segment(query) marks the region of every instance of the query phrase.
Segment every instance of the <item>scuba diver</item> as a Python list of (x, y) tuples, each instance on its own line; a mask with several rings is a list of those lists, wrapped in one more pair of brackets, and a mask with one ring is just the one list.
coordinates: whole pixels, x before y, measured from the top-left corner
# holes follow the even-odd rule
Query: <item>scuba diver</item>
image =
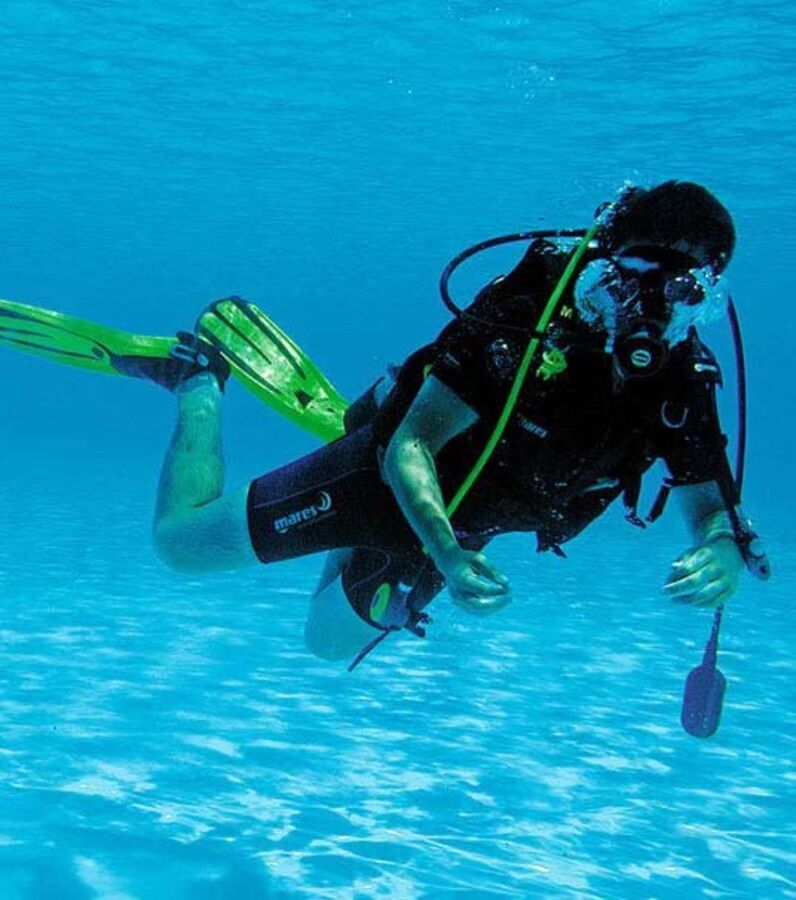
[[(487, 284), (472, 304), (433, 341), (413, 354), (391, 378), (382, 379), (346, 412), (346, 436), (227, 495), (222, 495), (220, 397), (228, 367), (221, 352), (183, 334), (186, 366), (177, 377), (178, 421), (160, 481), (154, 536), (159, 555), (174, 568), (186, 571), (226, 569), (258, 561), (266, 563), (331, 549), (304, 632), (310, 650), (327, 659), (347, 657), (375, 632), (420, 627), (422, 609), (444, 585), (456, 605), (477, 616), (495, 613), (511, 601), (510, 585), (483, 552), (488, 540), (504, 532), (535, 531), (539, 550), (557, 551), (622, 495), (630, 522), (643, 525), (636, 509), (642, 475), (658, 457), (668, 466), (667, 490), (673, 490), (693, 535), (695, 545), (674, 562), (663, 592), (677, 602), (703, 606), (720, 606), (734, 593), (744, 561), (739, 530), (729, 513), (739, 502), (716, 410), (715, 389), (721, 378), (716, 360), (697, 335), (696, 325), (725, 309), (721, 276), (733, 253), (735, 236), (731, 215), (705, 187), (671, 180), (649, 190), (629, 188), (600, 217), (575, 269), (562, 284), (570, 255), (555, 240), (535, 239), (514, 271)], [(452, 516), (445, 506), (472, 468), (500, 416), (541, 311), (558, 285), (562, 290), (557, 314), (537, 335), (542, 362), (529, 372), (509, 421), (482, 473)]]
[[(443, 295), (457, 316), (442, 332), (348, 406), (284, 333), (252, 304), (234, 297), (216, 301), (200, 316), (195, 329), (174, 339), (136, 337), (2, 300), (0, 341), (87, 368), (148, 378), (176, 394), (177, 424), (161, 471), (153, 534), (158, 555), (175, 570), (195, 573), (232, 569), (330, 550), (304, 629), (308, 649), (324, 659), (342, 659), (402, 628), (422, 636), (428, 618), (423, 609), (446, 586), (454, 603), (475, 616), (495, 613), (512, 601), (511, 586), (483, 551), (491, 539), (506, 532), (534, 532), (538, 550), (565, 555), (562, 547), (621, 496), (629, 523), (645, 526), (637, 509), (642, 475), (659, 458), (670, 472), (649, 519), (659, 516), (671, 491), (691, 530), (694, 545), (675, 560), (662, 591), (675, 602), (718, 608), (735, 592), (743, 564), (765, 578), (767, 561), (740, 508), (739, 485), (729, 466), (714, 395), (722, 377), (717, 363), (696, 328), (725, 312), (728, 299), (721, 277), (734, 251), (735, 233), (730, 213), (709, 191), (695, 183), (668, 181), (649, 189), (630, 187), (599, 211), (591, 229), (534, 237), (516, 268), (486, 285), (464, 311), (452, 304), (444, 278)], [(330, 443), (225, 495), (221, 437), (221, 395), (230, 374)], [(89, 350), (67, 343), (91, 339)]]

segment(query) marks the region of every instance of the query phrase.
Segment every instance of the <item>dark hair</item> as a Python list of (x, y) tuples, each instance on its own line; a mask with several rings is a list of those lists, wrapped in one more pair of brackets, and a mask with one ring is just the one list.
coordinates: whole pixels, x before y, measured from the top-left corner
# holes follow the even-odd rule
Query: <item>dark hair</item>
[(606, 227), (608, 248), (613, 249), (635, 243), (666, 247), (690, 254), (701, 266), (710, 265), (717, 274), (723, 270), (731, 258), (735, 244), (735, 231), (731, 215), (713, 194), (697, 183), (670, 180), (650, 189), (631, 187), (624, 190), (607, 217)]

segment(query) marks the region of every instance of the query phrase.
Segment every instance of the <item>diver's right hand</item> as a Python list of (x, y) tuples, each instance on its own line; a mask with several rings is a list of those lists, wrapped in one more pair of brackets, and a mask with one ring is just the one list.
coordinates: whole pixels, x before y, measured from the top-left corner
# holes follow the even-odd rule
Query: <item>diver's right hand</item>
[(512, 599), (508, 579), (498, 571), (483, 553), (464, 549), (459, 547), (444, 561), (440, 569), (446, 580), (448, 590), (455, 604), (472, 614), (484, 616), (498, 611), (508, 605)]

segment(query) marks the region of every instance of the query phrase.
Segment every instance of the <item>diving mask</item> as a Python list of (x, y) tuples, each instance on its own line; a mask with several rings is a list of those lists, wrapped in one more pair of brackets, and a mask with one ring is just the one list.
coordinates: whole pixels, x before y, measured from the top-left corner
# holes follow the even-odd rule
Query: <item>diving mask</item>
[(698, 268), (693, 259), (675, 251), (657, 247), (635, 246), (609, 257), (595, 259), (583, 269), (574, 287), (575, 305), (582, 322), (605, 333), (605, 352), (613, 355), (618, 373), (624, 377), (652, 376), (664, 366), (671, 348), (685, 340), (693, 327), (715, 319), (723, 313), (727, 304), (727, 295), (713, 271), (707, 267)]

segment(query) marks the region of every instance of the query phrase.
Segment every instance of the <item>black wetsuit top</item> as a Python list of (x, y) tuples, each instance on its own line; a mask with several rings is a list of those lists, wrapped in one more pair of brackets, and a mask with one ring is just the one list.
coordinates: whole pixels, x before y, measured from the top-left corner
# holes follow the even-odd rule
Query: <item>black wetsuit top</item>
[[(695, 334), (674, 348), (659, 374), (615, 384), (611, 359), (572, 315), (549, 329), (506, 430), (494, 454), (452, 521), (459, 533), (488, 535), (508, 531), (537, 531), (541, 549), (568, 541), (624, 492), (628, 506), (635, 506), (641, 475), (658, 457), (664, 460), (676, 485), (693, 484), (727, 477), (729, 470), (715, 403), (715, 387), (720, 381), (719, 365)], [(402, 369), (395, 389), (379, 412), (374, 429), (384, 446), (416, 395), (424, 376), (432, 373), (480, 416), (477, 422), (443, 448), (436, 463), (445, 498), (451, 497), (469, 472), (492, 433), (539, 315), (569, 258), (546, 241), (533, 244), (517, 270), (483, 290), (467, 312), (447, 326), (434, 343), (413, 354)], [(566, 352), (567, 369), (547, 380), (536, 373), (542, 350), (552, 345)]]

